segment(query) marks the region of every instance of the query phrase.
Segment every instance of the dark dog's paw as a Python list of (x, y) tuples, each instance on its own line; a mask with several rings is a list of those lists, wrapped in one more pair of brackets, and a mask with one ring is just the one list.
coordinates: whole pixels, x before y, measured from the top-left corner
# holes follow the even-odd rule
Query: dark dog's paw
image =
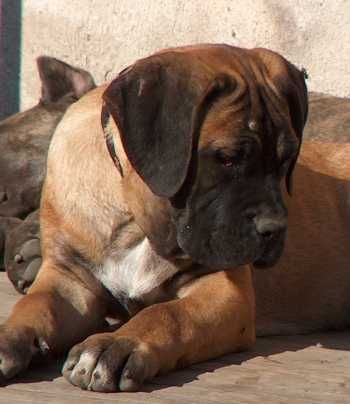
[[(14, 217), (1, 217), (0, 215), (0, 270), (4, 270), (5, 268), (4, 258), (5, 252), (5, 246), (6, 236), (15, 228), (22, 224), (22, 220)], [(0, 192), (0, 201), (1, 199), (1, 190)]]
[(26, 293), (28, 289), (33, 282), (41, 265), (41, 253), (39, 235), (39, 217), (38, 212), (34, 212), (25, 219), (26, 220), (16, 227), (6, 236), (5, 249), (5, 268), (11, 281), (20, 293)]
[[(16, 272), (18, 279), (17, 278), (15, 288), (22, 293), (26, 293), (28, 289), (35, 279), (42, 262), (40, 246), (40, 240), (36, 238), (28, 240), (24, 243), (15, 255), (13, 259), (13, 270)], [(20, 277), (18, 277), (20, 273)]]
[(134, 391), (138, 390), (144, 381), (152, 378), (158, 371), (158, 362), (156, 354), (147, 344), (139, 342), (132, 338), (110, 334), (97, 334), (88, 338), (83, 342), (73, 347), (70, 352), (63, 368), (63, 375), (72, 384), (84, 389), (101, 392), (130, 391)]

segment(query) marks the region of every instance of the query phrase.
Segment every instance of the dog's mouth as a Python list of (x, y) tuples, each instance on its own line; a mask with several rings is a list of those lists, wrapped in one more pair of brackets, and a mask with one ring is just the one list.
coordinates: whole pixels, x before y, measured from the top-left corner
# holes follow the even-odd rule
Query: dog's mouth
[(235, 262), (234, 265), (224, 264), (216, 262), (204, 262), (201, 260), (195, 260), (187, 253), (180, 247), (175, 249), (177, 250), (173, 250), (172, 258), (177, 261), (185, 262), (186, 261), (194, 263), (195, 262), (201, 266), (208, 268), (208, 270), (210, 266), (212, 269), (208, 272), (213, 272), (232, 269), (232, 267), (240, 267), (246, 265), (253, 265), (253, 267), (260, 270), (268, 269), (276, 265), (282, 255), (283, 247), (281, 248), (274, 249), (264, 254), (257, 254), (260, 258), (255, 258), (250, 260), (248, 259), (241, 262)]
[(213, 268), (213, 272), (230, 269), (247, 265), (251, 265), (256, 268), (263, 269), (269, 268), (274, 266), (282, 255), (284, 245), (286, 230), (282, 230), (271, 234), (262, 236), (251, 226), (242, 226), (234, 233), (231, 228), (225, 233), (221, 229), (207, 230), (205, 234), (203, 229), (195, 231), (194, 227), (186, 222), (177, 226), (177, 239), (173, 246), (169, 258), (181, 261), (190, 261), (206, 268)]
[(178, 246), (174, 252), (174, 253), (173, 257), (177, 260), (187, 260), (191, 259), (190, 255), (188, 254), (183, 250), (179, 247)]
[(282, 255), (284, 249), (286, 232), (282, 232), (279, 237), (274, 238), (271, 242), (265, 245), (262, 252), (258, 258), (252, 262), (254, 268), (261, 269), (267, 269), (272, 267), (277, 264)]
[(275, 265), (276, 262), (271, 262), (266, 260), (262, 258), (253, 262), (253, 264), (254, 268), (261, 269), (266, 269), (270, 268)]
[(164, 256), (164, 258), (166, 258), (174, 260), (191, 260), (191, 256), (187, 253), (177, 244), (177, 245), (172, 248), (169, 252), (167, 256)]
[(229, 247), (224, 249), (226, 250), (216, 251), (209, 249), (207, 254), (202, 251), (198, 254), (193, 254), (185, 248), (179, 246), (174, 253), (173, 258), (181, 260), (190, 260), (206, 267), (212, 267), (213, 271), (226, 270), (245, 265), (253, 265), (254, 268), (261, 269), (267, 269), (276, 265), (280, 258), (283, 252), (285, 240), (285, 237), (281, 235), (280, 237), (276, 237), (268, 243), (260, 245), (255, 248), (243, 248), (238, 252), (228, 256), (223, 253), (229, 251)]

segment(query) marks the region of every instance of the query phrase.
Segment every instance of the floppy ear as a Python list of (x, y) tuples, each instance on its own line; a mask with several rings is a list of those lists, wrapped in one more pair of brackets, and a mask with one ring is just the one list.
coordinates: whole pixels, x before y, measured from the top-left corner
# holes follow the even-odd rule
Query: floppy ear
[(290, 123), (299, 141), (298, 150), (296, 157), (289, 167), (286, 177), (286, 187), (289, 194), (291, 194), (292, 186), (292, 175), (300, 149), (302, 141), (303, 130), (306, 123), (308, 112), (308, 99), (306, 83), (305, 82), (306, 74), (305, 70), (301, 71), (279, 54), (266, 49), (258, 48), (251, 51), (258, 56), (265, 66), (269, 76), (279, 95), (278, 96), (282, 105), (286, 103), (286, 112), (290, 118)]
[(194, 139), (193, 135), (200, 115), (199, 111), (204, 102), (205, 95), (212, 89), (205, 89), (205, 84), (192, 79), (182, 64), (173, 59), (170, 64), (163, 61), (159, 56), (154, 61), (150, 58), (139, 62), (123, 72), (109, 85), (103, 96), (105, 106), (112, 116), (118, 127), (124, 149), (132, 166), (143, 180), (156, 195), (169, 198), (177, 193), (184, 182), (189, 168)]
[(295, 66), (288, 62), (287, 63), (288, 78), (282, 88), (283, 93), (287, 100), (288, 104), (291, 121), (292, 126), (299, 141), (298, 151), (295, 159), (291, 162), (286, 175), (286, 187), (289, 194), (292, 192), (292, 175), (301, 148), (303, 132), (307, 120), (308, 112), (308, 95), (305, 80), (306, 76), (304, 71), (299, 71)]

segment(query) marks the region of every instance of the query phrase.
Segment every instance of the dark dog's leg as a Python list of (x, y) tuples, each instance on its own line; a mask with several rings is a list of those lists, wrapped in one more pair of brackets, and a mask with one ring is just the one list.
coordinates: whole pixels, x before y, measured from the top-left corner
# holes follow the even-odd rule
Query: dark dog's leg
[(94, 332), (100, 331), (105, 323), (104, 317), (106, 310), (105, 299), (84, 286), (78, 278), (46, 262), (40, 271), (39, 276), (26, 295), (16, 304), (10, 317), (0, 328), (0, 375), (7, 379), (27, 368), (34, 354), (39, 352), (49, 350), (53, 353), (58, 353), (64, 351)]
[(40, 244), (39, 217), (39, 209), (29, 215), (24, 221), (20, 221), (19, 224), (6, 233), (4, 265), (9, 278), (17, 290), (21, 293), (26, 293), (29, 287), (33, 282), (36, 276), (42, 262)]
[(64, 376), (73, 384), (85, 389), (108, 392), (118, 390), (127, 391), (136, 390), (144, 381), (152, 378), (157, 374), (230, 352), (246, 349), (255, 342), (254, 297), (249, 268), (241, 268), (228, 273), (223, 272), (209, 275), (198, 280), (187, 290), (183, 290), (184, 298), (151, 306), (141, 311), (115, 333), (104, 333), (91, 336), (71, 350), (63, 370)]
[(5, 248), (6, 238), (7, 234), (22, 223), (22, 220), (14, 217), (0, 217), (0, 269), (3, 270), (5, 269)]

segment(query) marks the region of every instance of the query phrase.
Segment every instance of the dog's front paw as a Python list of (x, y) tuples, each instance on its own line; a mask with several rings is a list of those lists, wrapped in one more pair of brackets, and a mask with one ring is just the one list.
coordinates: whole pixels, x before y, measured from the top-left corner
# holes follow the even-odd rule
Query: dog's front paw
[(74, 385), (78, 386), (83, 389), (101, 392), (130, 391), (134, 391), (138, 390), (144, 381), (153, 378), (158, 371), (158, 359), (154, 350), (148, 345), (132, 338), (110, 334), (97, 334), (88, 338), (83, 342), (73, 347), (70, 352), (63, 368), (63, 376)]
[(3, 382), (6, 380), (10, 379), (27, 368), (34, 354), (39, 351), (39, 344), (35, 340), (33, 332), (29, 329), (16, 329), (5, 326), (0, 326), (0, 381)]
[(35, 279), (42, 262), (39, 235), (39, 221), (38, 212), (34, 212), (22, 223), (13, 229), (6, 237), (5, 250), (5, 268), (11, 281), (19, 292), (25, 294)]

